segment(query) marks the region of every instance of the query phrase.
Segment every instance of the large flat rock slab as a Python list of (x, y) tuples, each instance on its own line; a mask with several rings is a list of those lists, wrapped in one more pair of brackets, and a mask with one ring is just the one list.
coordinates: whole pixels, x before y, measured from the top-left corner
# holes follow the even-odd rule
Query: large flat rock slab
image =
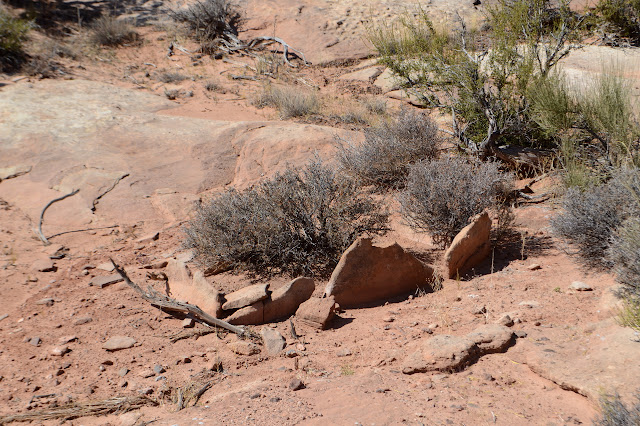
[(619, 393), (625, 400), (630, 401), (640, 382), (640, 343), (636, 341), (638, 337), (632, 329), (619, 327), (613, 318), (604, 321), (570, 329), (534, 329), (507, 355), (514, 361), (526, 364), (536, 373), (554, 382), (564, 389), (573, 391), (585, 396), (597, 403), (602, 393)]
[(326, 127), (282, 122), (231, 122), (169, 116), (158, 112), (176, 106), (165, 98), (149, 93), (83, 80), (44, 80), (28, 84), (16, 84), (0, 88), (0, 169), (5, 171), (0, 187), (0, 196), (21, 209), (35, 221), (48, 201), (77, 189), (80, 193), (56, 204), (47, 211), (45, 233), (78, 225), (111, 222), (122, 224), (155, 221), (169, 223), (184, 219), (193, 209), (193, 204), (202, 192), (224, 188), (228, 185), (246, 186), (285, 168), (287, 164), (302, 165), (317, 151), (321, 157), (330, 158), (334, 150), (334, 134), (348, 132)]

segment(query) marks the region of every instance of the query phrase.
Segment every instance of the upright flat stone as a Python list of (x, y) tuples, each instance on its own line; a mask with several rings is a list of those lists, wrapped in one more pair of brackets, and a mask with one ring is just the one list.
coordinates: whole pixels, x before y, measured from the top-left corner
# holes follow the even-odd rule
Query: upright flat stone
[(286, 344), (286, 340), (278, 330), (266, 326), (261, 329), (261, 336), (264, 343), (264, 347), (269, 355), (277, 355), (285, 348)]
[(305, 325), (322, 330), (327, 328), (329, 323), (334, 316), (337, 309), (336, 303), (334, 297), (331, 296), (327, 298), (312, 298), (301, 304), (295, 314), (295, 318)]
[(344, 307), (350, 307), (384, 301), (388, 299), (420, 289), (431, 289), (430, 283), (435, 274), (433, 268), (423, 263), (396, 243), (387, 247), (381, 247), (373, 246), (370, 238), (359, 238), (344, 252), (328, 283), (324, 292), (325, 296), (333, 296), (338, 304)]
[(222, 314), (222, 307), (223, 296), (220, 291), (208, 282), (201, 271), (191, 272), (187, 265), (183, 261), (176, 259), (170, 259), (167, 263), (165, 271), (167, 276), (167, 290), (169, 296), (181, 301), (196, 305), (205, 312), (217, 318), (221, 318)]
[(268, 295), (267, 291), (269, 284), (258, 284), (245, 287), (237, 291), (231, 293), (225, 296), (226, 301), (222, 306), (222, 310), (231, 310), (241, 308), (262, 300), (266, 299)]
[(456, 278), (482, 262), (490, 254), (491, 248), (490, 241), (491, 219), (486, 211), (471, 219), (470, 223), (458, 233), (445, 253), (444, 257), (445, 267), (445, 272), (449, 278)]
[(279, 319), (286, 318), (294, 314), (300, 305), (311, 297), (315, 289), (315, 283), (313, 279), (304, 277), (300, 277), (293, 280), (286, 285), (275, 290), (271, 294), (270, 299), (264, 300), (264, 322), (267, 323), (275, 321)]

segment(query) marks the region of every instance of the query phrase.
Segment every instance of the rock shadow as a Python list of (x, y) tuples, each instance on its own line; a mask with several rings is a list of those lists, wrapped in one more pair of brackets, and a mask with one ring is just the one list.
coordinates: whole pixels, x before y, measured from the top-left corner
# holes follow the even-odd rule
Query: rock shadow
[(554, 247), (554, 242), (552, 237), (548, 235), (540, 235), (522, 234), (514, 230), (507, 231), (507, 233), (493, 239), (492, 249), (491, 253), (483, 263), (475, 267), (460, 277), (461, 280), (469, 280), (480, 275), (487, 275), (504, 270), (514, 261), (519, 260), (525, 260), (530, 257), (536, 257), (546, 255), (549, 250)]

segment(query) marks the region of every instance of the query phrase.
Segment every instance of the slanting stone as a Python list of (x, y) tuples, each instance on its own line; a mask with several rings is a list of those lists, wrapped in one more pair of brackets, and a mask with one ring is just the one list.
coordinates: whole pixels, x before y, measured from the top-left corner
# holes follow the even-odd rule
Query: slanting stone
[(95, 286), (101, 288), (117, 283), (124, 281), (121, 275), (117, 274), (106, 276), (98, 276), (93, 278), (89, 283), (90, 286)]
[(460, 369), (467, 365), (477, 358), (478, 354), (478, 348), (474, 341), (464, 336), (439, 335), (429, 339), (415, 352), (406, 359), (402, 371), (406, 374), (435, 371), (455, 371)]
[(469, 333), (466, 337), (473, 341), (479, 348), (482, 355), (492, 353), (504, 352), (504, 351), (515, 343), (515, 337), (513, 331), (507, 327), (499, 324), (487, 324), (476, 328), (473, 332)]
[(230, 343), (227, 345), (230, 350), (237, 354), (251, 356), (249, 355), (259, 354), (260, 350), (259, 346), (253, 343), (246, 341), (236, 341)]
[[(181, 284), (186, 285), (190, 285), (192, 278), (192, 274), (184, 261), (177, 259), (168, 259), (166, 268), (165, 272), (167, 276), (169, 286)], [(172, 296), (177, 298), (177, 296), (173, 294), (173, 290), (170, 290)]]
[(267, 291), (269, 284), (261, 284), (251, 285), (229, 294), (225, 296), (226, 301), (222, 306), (222, 310), (231, 310), (245, 307), (262, 300), (266, 299), (268, 295)]
[(31, 268), (36, 271), (43, 272), (53, 272), (57, 269), (54, 264), (52, 260), (48, 257), (44, 257), (36, 260), (31, 264)]
[(263, 321), (267, 323), (275, 321), (279, 319), (286, 318), (294, 314), (300, 305), (311, 297), (315, 289), (315, 284), (313, 279), (304, 277), (300, 277), (295, 279), (286, 285), (275, 290), (271, 294), (270, 299), (264, 300), (264, 316)]
[(337, 309), (335, 300), (333, 296), (326, 298), (312, 298), (301, 304), (296, 312), (295, 316), (301, 323), (314, 328), (321, 329), (326, 329), (330, 321), (335, 315)]
[(585, 283), (578, 281), (574, 281), (569, 287), (570, 290), (579, 291), (592, 291), (593, 289), (591, 286)]
[(328, 283), (324, 292), (325, 296), (333, 296), (336, 302), (342, 306), (349, 307), (369, 304), (381, 301), (414, 291), (419, 288), (431, 290), (430, 283), (434, 275), (434, 269), (424, 264), (397, 244), (386, 247), (374, 247), (370, 238), (359, 238), (344, 252)]
[(244, 307), (236, 311), (231, 315), (224, 320), (233, 325), (255, 325), (264, 323), (264, 301), (259, 301), (251, 305)]
[(134, 346), (136, 342), (134, 338), (123, 336), (114, 336), (109, 339), (104, 343), (103, 348), (108, 351), (116, 351), (130, 348)]
[(185, 263), (176, 259), (170, 259), (166, 267), (167, 283), (168, 295), (178, 300), (193, 304), (199, 307), (205, 312), (217, 318), (221, 318), (222, 314), (222, 308), (223, 295), (213, 286), (207, 281), (201, 271), (196, 271), (193, 275)]
[(449, 278), (456, 278), (479, 264), (489, 255), (491, 250), (490, 239), (491, 221), (486, 211), (471, 219), (469, 225), (462, 229), (454, 239), (450, 246), (446, 251), (444, 256), (445, 268), (445, 272)]
[(268, 327), (262, 327), (261, 332), (261, 336), (263, 340), (265, 349), (269, 355), (277, 355), (284, 349), (286, 345), (286, 341), (285, 339), (278, 330)]

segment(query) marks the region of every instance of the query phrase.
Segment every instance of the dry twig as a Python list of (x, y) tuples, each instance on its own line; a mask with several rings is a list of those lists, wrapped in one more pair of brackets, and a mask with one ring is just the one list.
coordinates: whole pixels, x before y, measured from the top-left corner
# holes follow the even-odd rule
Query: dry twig
[(40, 215), (39, 224), (36, 233), (40, 239), (46, 246), (52, 244), (48, 240), (44, 235), (42, 231), (42, 225), (44, 217), (45, 212), (50, 206), (56, 202), (61, 201), (78, 193), (80, 189), (76, 189), (71, 192), (67, 194), (52, 200), (44, 207)]
[(71, 420), (79, 417), (104, 415), (116, 413), (124, 413), (138, 409), (144, 406), (158, 406), (157, 402), (145, 396), (136, 396), (134, 397), (115, 397), (100, 401), (80, 403), (72, 403), (57, 407), (31, 411), (27, 413), (9, 415), (0, 417), (0, 425), (18, 421), (33, 421), (40, 422), (46, 420)]
[(147, 301), (153, 306), (169, 313), (177, 313), (190, 315), (195, 319), (206, 324), (223, 328), (243, 337), (249, 333), (242, 327), (238, 327), (216, 318), (204, 312), (197, 306), (181, 302), (161, 294), (156, 291), (149, 285), (146, 292), (137, 284), (131, 281), (124, 270), (112, 259), (110, 259), (116, 271), (125, 281), (129, 286), (139, 293), (142, 298)]

